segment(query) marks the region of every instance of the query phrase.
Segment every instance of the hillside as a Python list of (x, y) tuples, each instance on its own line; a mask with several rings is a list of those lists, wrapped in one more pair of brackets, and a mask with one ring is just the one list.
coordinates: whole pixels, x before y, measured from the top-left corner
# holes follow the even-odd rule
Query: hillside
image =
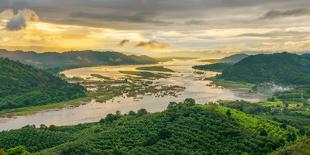
[(203, 65), (193, 66), (193, 69), (202, 70), (206, 70), (218, 72), (221, 72), (229, 67), (230, 67), (234, 64), (228, 63), (214, 63), (216, 64), (211, 64)]
[(0, 58), (0, 97), (0, 109), (3, 110), (12, 108), (27, 107), (25, 106), (39, 105), (63, 101), (73, 99), (80, 97), (85, 96), (85, 92), (84, 88), (76, 84), (70, 84), (61, 79), (50, 74), (46, 72), (27, 65), (22, 64), (18, 62), (12, 61), (8, 59)]
[(234, 81), (239, 81), (253, 83), (257, 83), (272, 82), (277, 84), (294, 85), (301, 85), (310, 84), (310, 54), (299, 55), (287, 53), (279, 53), (275, 54), (261, 54), (248, 57), (235, 64), (227, 69), (224, 70), (220, 78), (227, 80)]
[(273, 155), (310, 155), (310, 140), (305, 140), (307, 141), (300, 142), (293, 145), (282, 148), (279, 150), (272, 153), (270, 154)]
[(225, 63), (237, 63), (244, 59), (245, 57), (246, 59), (249, 55), (241, 53), (242, 54), (237, 54), (226, 57), (221, 59), (220, 62)]
[(310, 104), (299, 102), (283, 102), (279, 101), (275, 102), (269, 102), (251, 103), (243, 101), (235, 101), (231, 102), (225, 102), (219, 103), (223, 106), (231, 108), (236, 109), (236, 111), (241, 111), (245, 113), (258, 116), (279, 122), (284, 129), (288, 126), (292, 126), (298, 129), (300, 134), (309, 138), (305, 138), (302, 140), (296, 141), (298, 142), (291, 145), (285, 146), (276, 151), (271, 154), (274, 155), (306, 155), (310, 154), (310, 143), (309, 139), (310, 133), (310, 114), (309, 112)]
[(231, 64), (236, 63), (244, 59), (245, 57), (246, 59), (249, 55), (241, 53), (240, 54), (236, 54), (222, 58), (223, 59), (213, 59), (201, 60), (201, 62), (217, 63), (227, 63)]
[(108, 52), (86, 51), (76, 51), (60, 53), (51, 52), (47, 53), (26, 52), (20, 51), (12, 51), (0, 50), (0, 57), (4, 57), (37, 67), (43, 69), (55, 72), (60, 71), (66, 69), (82, 67), (87, 67), (103, 65), (116, 65), (139, 64), (153, 64), (159, 62), (155, 59), (151, 58), (147, 56), (139, 56), (131, 55), (129, 56), (121, 53), (115, 52)]
[(64, 154), (68, 155), (91, 154), (205, 154), (240, 154), (244, 153), (255, 154), (266, 154), (284, 145), (289, 142), (296, 140), (299, 136), (296, 129), (288, 126), (282, 129), (278, 123), (261, 118), (254, 117), (250, 115), (227, 108), (214, 105), (207, 106), (195, 105), (193, 99), (188, 99), (183, 103), (171, 103), (166, 111), (158, 113), (148, 114), (144, 109), (140, 110), (136, 113), (132, 112), (126, 115), (122, 115), (118, 112), (115, 114), (110, 114), (98, 123), (64, 127), (53, 127), (47, 128), (43, 125), (39, 130), (30, 126), (22, 129), (5, 132), (0, 132), (0, 146), (7, 149), (20, 145), (24, 145), (29, 152), (39, 152), (42, 154)]

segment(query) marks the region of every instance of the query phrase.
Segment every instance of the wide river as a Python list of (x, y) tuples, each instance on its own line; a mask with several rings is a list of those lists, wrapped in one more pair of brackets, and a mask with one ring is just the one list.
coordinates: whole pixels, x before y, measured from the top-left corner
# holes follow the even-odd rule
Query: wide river
[[(211, 101), (224, 100), (244, 100), (252, 102), (256, 102), (261, 100), (260, 95), (252, 94), (246, 91), (237, 89), (230, 89), (210, 86), (210, 81), (208, 81), (197, 78), (199, 75), (193, 73), (192, 65), (193, 66), (201, 63), (194, 60), (174, 60), (174, 61), (162, 63), (161, 65), (176, 71), (173, 76), (167, 79), (162, 79), (156, 80), (158, 83), (182, 86), (186, 88), (178, 97), (167, 96), (161, 97), (157, 97), (153, 95), (149, 95), (139, 96), (139, 100), (132, 98), (117, 97), (105, 103), (98, 103), (93, 100), (89, 103), (78, 107), (69, 107), (65, 108), (39, 112), (35, 114), (24, 116), (20, 116), (9, 118), (0, 118), (0, 131), (20, 128), (27, 125), (32, 124), (39, 126), (40, 124), (61, 126), (64, 125), (73, 125), (81, 123), (94, 122), (98, 121), (109, 113), (113, 113), (118, 110), (123, 113), (127, 113), (131, 110), (136, 111), (143, 108), (150, 112), (156, 112), (163, 111), (172, 100), (177, 102), (182, 101), (187, 98), (193, 98), (199, 103), (206, 103)], [(124, 70), (133, 70), (139, 65), (128, 65), (126, 66), (107, 66), (83, 68), (69, 70), (62, 72), (69, 77), (81, 77), (85, 78), (90, 77), (90, 74), (99, 74), (116, 78), (122, 75), (117, 71)], [(215, 73), (211, 72), (207, 72), (207, 76), (214, 76)]]

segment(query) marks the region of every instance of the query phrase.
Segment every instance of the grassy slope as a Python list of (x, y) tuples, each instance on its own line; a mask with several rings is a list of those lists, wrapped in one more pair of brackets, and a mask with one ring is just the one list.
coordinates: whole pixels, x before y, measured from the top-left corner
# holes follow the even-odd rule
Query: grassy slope
[(306, 141), (299, 142), (290, 146), (287, 146), (280, 149), (279, 150), (272, 153), (270, 154), (273, 155), (310, 155), (310, 140), (306, 140)]

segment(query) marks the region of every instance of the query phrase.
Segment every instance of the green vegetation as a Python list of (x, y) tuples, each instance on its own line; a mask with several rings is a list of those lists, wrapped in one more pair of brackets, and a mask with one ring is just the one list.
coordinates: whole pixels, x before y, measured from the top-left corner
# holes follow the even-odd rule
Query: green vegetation
[(126, 55), (121, 53), (115, 52), (108, 52), (86, 51), (76, 51), (60, 53), (50, 52), (52, 53), (38, 53), (32, 52), (12, 51), (0, 50), (0, 57), (3, 57), (19, 61), (23, 63), (31, 65), (54, 73), (67, 69), (77, 68), (84, 67), (88, 67), (104, 65), (120, 65), (143, 64), (153, 64), (158, 63), (158, 60), (145, 56)]
[(298, 129), (302, 135), (305, 135), (310, 136), (310, 114), (309, 110), (310, 106), (308, 103), (292, 102), (284, 102), (280, 101), (274, 102), (266, 101), (258, 103), (250, 103), (243, 101), (237, 101), (231, 102), (223, 102), (220, 104), (246, 113), (263, 117), (267, 119), (273, 120), (278, 122), (282, 124), (283, 127), (289, 126), (293, 126)]
[(275, 84), (277, 86), (292, 87), (293, 89), (275, 92), (272, 92), (273, 98), (279, 100), (284, 101), (288, 101), (303, 102), (309, 100), (310, 96), (310, 54), (305, 54), (301, 55), (285, 53), (278, 53), (276, 54), (262, 54), (244, 57), (241, 61), (234, 64), (220, 63), (208, 65), (196, 66), (192, 67), (195, 69), (217, 71), (222, 71), (222, 74), (217, 76), (216, 78), (210, 78), (216, 83), (225, 86), (235, 85), (235, 83), (244, 83), (252, 83), (254, 91), (259, 86), (266, 85), (266, 86)]
[(217, 77), (212, 77), (207, 79), (212, 81), (212, 85), (213, 84), (217, 86), (221, 86), (227, 88), (246, 88), (250, 90), (252, 90), (254, 88), (255, 84), (248, 83), (244, 82), (230, 81), (224, 80)]
[(284, 128), (278, 123), (259, 117), (254, 116), (221, 106), (213, 105), (196, 105), (194, 100), (188, 99), (181, 103), (172, 102), (164, 112), (149, 114), (142, 109), (137, 112), (129, 112), (129, 114), (121, 115), (119, 111), (114, 114), (109, 114), (98, 123), (64, 127), (58, 127), (52, 126), (48, 128), (42, 124), (40, 128), (34, 128), (30, 126), (22, 129), (9, 131), (0, 133), (0, 146), (7, 150), (16, 146), (24, 146), (29, 152), (36, 152), (40, 154), (64, 154), (68, 155), (91, 154), (247, 154), (265, 154), (270, 153), (275, 150), (300, 138), (300, 135), (294, 127), (288, 126)]
[(193, 66), (193, 69), (202, 70), (206, 70), (218, 72), (221, 72), (226, 69), (232, 66), (234, 64), (226, 63), (214, 63), (216, 64), (201, 65), (197, 66)]
[(98, 74), (91, 74), (92, 77), (95, 77), (99, 79), (111, 80), (111, 78), (109, 77)]
[(233, 81), (239, 81), (258, 84), (258, 83), (271, 82), (276, 84), (295, 85), (310, 85), (310, 54), (299, 55), (286, 53), (278, 53), (276, 54), (262, 54), (250, 56), (235, 64), (231, 67), (223, 71), (222, 75), (220, 77), (223, 79)]
[(286, 147), (283, 148), (279, 150), (272, 153), (270, 154), (273, 155), (310, 155), (310, 140), (306, 140), (306, 141), (299, 142), (293, 145)]
[(162, 66), (149, 66), (145, 67), (138, 67), (137, 70), (141, 70), (152, 71), (167, 72), (175, 72), (173, 70), (166, 68)]
[(153, 81), (149, 80), (142, 79), (138, 77), (125, 77), (127, 78), (117, 80), (107, 79), (103, 81), (85, 80), (81, 82), (81, 85), (92, 91), (89, 91), (88, 96), (94, 98), (99, 102), (104, 102), (118, 96), (134, 97), (135, 98), (139, 95), (146, 95), (144, 94), (154, 95), (158, 97), (164, 96), (168, 96), (166, 95), (177, 97), (179, 92), (183, 91), (184, 87), (177, 86), (173, 85), (167, 85), (155, 84)]
[(155, 73), (143, 71), (120, 71), (120, 73), (130, 75), (136, 76), (146, 79), (154, 79), (163, 78), (167, 78), (171, 75), (170, 74), (162, 73)]
[(18, 62), (13, 61), (6, 59), (0, 58), (0, 82), (0, 105), (1, 113), (6, 110), (17, 108), (33, 106), (38, 105), (45, 105), (58, 102), (66, 101), (82, 97), (85, 97), (85, 89), (81, 86), (77, 84), (70, 84), (58, 77), (52, 75), (46, 72)]

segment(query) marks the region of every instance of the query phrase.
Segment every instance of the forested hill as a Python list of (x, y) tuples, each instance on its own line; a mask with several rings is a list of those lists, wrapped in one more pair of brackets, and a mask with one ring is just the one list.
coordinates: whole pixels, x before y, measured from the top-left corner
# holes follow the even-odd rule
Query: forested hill
[(27, 65), (4, 58), (0, 58), (0, 110), (23, 107), (34, 105), (39, 105), (63, 101), (80, 97), (85, 96), (85, 92), (84, 88), (79, 85), (75, 84), (70, 84), (63, 80), (51, 74), (31, 66)]
[(106, 154), (147, 155), (157, 154), (164, 155), (168, 154), (177, 155), (200, 154), (266, 154), (284, 145), (297, 140), (300, 136), (297, 129), (290, 126), (281, 127), (279, 123), (250, 115), (228, 108), (216, 105), (195, 105), (193, 99), (188, 99), (183, 103), (171, 103), (166, 111), (158, 113), (148, 114), (143, 108), (137, 112), (131, 112), (126, 115), (121, 115), (119, 111), (115, 114), (110, 114), (98, 123), (80, 125), (65, 127), (58, 127), (52, 126), (48, 128), (42, 125), (40, 129), (36, 129), (30, 126), (22, 129), (5, 132), (0, 133), (0, 145), (9, 152), (8, 149), (17, 146), (25, 146), (28, 151), (46, 155), (50, 154), (53, 155), (59, 154), (64, 155)]
[(127, 55), (121, 53), (115, 52), (108, 52), (86, 51), (76, 51), (60, 53), (51, 52), (45, 53), (28, 52), (18, 51), (12, 51), (0, 50), (0, 57), (8, 58), (12, 60), (16, 60), (21, 62), (27, 64), (43, 69), (53, 71), (60, 71), (66, 69), (82, 67), (87, 67), (103, 65), (115, 65), (138, 64), (150, 64), (157, 63), (157, 60), (147, 56), (143, 56)]
[(295, 54), (285, 53), (279, 53), (275, 54), (262, 54), (250, 56), (244, 59), (230, 67), (225, 69), (220, 77), (226, 80), (235, 81), (240, 81), (244, 82), (255, 83), (272, 82), (281, 84), (310, 85), (310, 54), (299, 55)]

